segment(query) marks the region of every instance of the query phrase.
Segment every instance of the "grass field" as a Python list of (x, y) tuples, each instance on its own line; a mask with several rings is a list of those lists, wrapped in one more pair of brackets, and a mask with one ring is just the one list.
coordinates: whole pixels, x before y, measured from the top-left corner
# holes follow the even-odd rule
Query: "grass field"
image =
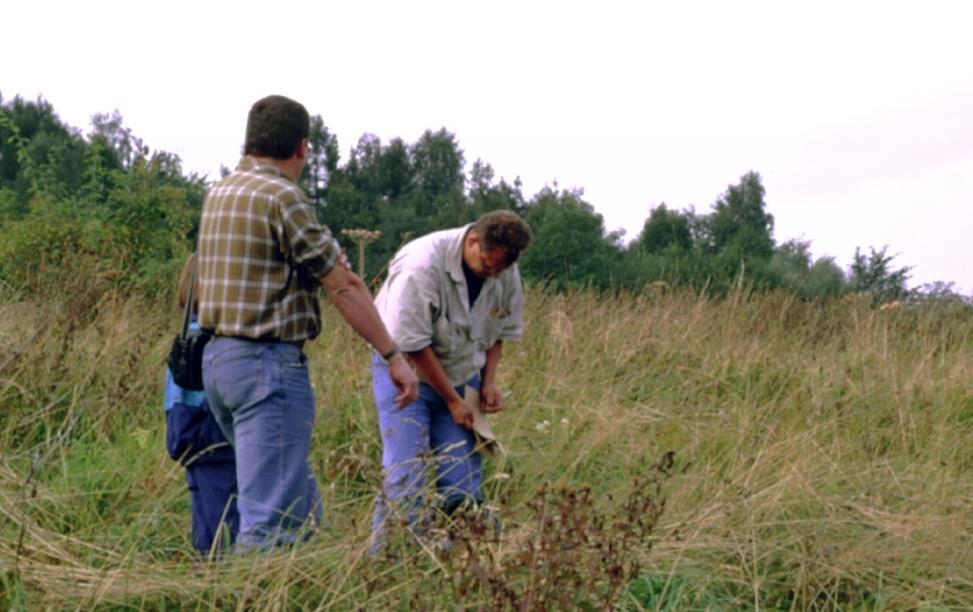
[(308, 348), (318, 405), (312, 457), (325, 498), (328, 527), (302, 547), (268, 556), (242, 556), (211, 563), (194, 563), (188, 538), (188, 500), (181, 469), (165, 455), (161, 387), (164, 357), (181, 313), (173, 306), (103, 295), (59, 295), (51, 303), (0, 297), (0, 607), (18, 609), (297, 609), (924, 609), (971, 609), (973, 601), (973, 317), (964, 309), (875, 309), (863, 297), (809, 304), (787, 296), (738, 293), (718, 302), (684, 292), (606, 297), (583, 291), (560, 295), (530, 288), (525, 339), (505, 347), (500, 383), (513, 393), (509, 409), (492, 420), (508, 455), (487, 462), (485, 492), (505, 527), (498, 539), (471, 514), (448, 525), (458, 542), (449, 555), (402, 545), (394, 558), (371, 560), (366, 551), (372, 498), (380, 482), (380, 446), (370, 394), (367, 348), (328, 310), (326, 333)]

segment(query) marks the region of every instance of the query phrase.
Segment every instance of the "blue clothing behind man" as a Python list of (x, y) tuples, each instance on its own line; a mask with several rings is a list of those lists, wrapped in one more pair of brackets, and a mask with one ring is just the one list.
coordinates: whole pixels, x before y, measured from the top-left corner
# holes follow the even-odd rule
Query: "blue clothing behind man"
[(166, 372), (164, 405), (166, 416), (166, 446), (170, 457), (185, 466), (187, 483), (191, 496), (192, 521), (191, 534), (193, 545), (201, 554), (228, 549), (236, 539), (240, 520), (236, 502), (237, 494), (236, 468), (233, 449), (227, 441), (210, 411), (203, 391), (190, 391), (178, 386), (167, 367)]

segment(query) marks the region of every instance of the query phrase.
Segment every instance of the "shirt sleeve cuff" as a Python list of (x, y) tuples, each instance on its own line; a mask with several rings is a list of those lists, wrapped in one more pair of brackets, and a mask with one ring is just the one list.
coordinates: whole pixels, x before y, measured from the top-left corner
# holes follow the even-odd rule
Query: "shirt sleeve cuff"
[(313, 258), (305, 261), (304, 264), (308, 272), (319, 280), (325, 277), (333, 268), (336, 264), (341, 250), (341, 245), (333, 238), (329, 238), (330, 247), (325, 249), (320, 257)]
[(395, 338), (395, 342), (402, 352), (406, 353), (417, 352), (431, 345), (432, 343), (431, 339), (401, 339)]

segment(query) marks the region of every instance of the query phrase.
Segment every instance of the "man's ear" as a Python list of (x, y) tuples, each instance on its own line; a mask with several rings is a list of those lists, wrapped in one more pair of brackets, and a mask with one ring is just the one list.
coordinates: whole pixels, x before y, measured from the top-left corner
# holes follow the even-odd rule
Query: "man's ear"
[(304, 138), (299, 141), (295, 154), (297, 159), (305, 159), (310, 156), (308, 154), (309, 140), (306, 138)]

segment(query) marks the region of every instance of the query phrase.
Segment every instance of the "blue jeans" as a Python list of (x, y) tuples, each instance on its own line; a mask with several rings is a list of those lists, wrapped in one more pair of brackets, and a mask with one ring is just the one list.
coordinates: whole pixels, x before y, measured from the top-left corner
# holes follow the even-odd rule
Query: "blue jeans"
[(212, 550), (219, 552), (235, 542), (239, 527), (239, 514), (237, 510), (237, 489), (234, 453), (212, 414), (205, 400), (198, 406), (187, 405), (177, 399), (166, 413), (167, 449), (171, 457), (186, 466), (186, 480), (191, 496), (192, 524), (191, 536), (194, 547), (205, 556)]
[[(372, 527), (372, 553), (378, 553), (385, 545), (385, 527), (389, 520), (397, 520), (393, 512), (399, 513), (418, 531), (427, 471), (432, 462), (436, 475), (436, 490), (442, 509), (449, 514), (465, 500), (482, 501), (481, 485), (481, 456), (475, 450), (475, 437), (473, 432), (455, 423), (444, 400), (427, 384), (421, 383), (418, 400), (400, 409), (395, 406), (396, 388), (390, 379), (387, 363), (376, 355), (372, 362), (372, 381), (383, 447), (384, 484), (382, 493), (376, 498)], [(475, 376), (466, 384), (480, 390), (480, 379)], [(455, 389), (464, 396), (464, 385)]]
[(193, 463), (186, 467), (186, 480), (191, 498), (191, 510), (192, 514), (191, 531), (192, 543), (199, 553), (206, 556), (211, 550), (219, 554), (233, 545), (237, 536), (240, 519), (236, 504), (237, 493), (234, 461), (231, 457), (229, 460)]
[(234, 449), (239, 496), (237, 504), (240, 516), (240, 528), (236, 549), (264, 548), (296, 542), (302, 530), (312, 528), (321, 521), (322, 511), (319, 489), (308, 459), (315, 410), (306, 357), (296, 345), (280, 342), (260, 342), (235, 338), (215, 337), (204, 347), (203, 380), (210, 408), (217, 422)]

